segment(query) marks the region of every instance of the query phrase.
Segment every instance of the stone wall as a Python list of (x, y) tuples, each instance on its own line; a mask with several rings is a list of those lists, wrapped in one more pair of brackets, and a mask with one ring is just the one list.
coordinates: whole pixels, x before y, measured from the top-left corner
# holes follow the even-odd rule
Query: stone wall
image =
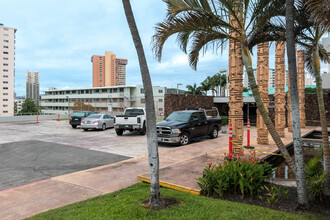
[[(228, 104), (224, 103), (213, 103), (213, 96), (203, 96), (185, 95), (169, 94), (165, 94), (165, 117), (167, 117), (171, 112), (180, 110), (191, 109), (197, 109), (201, 107), (217, 107), (219, 111), (219, 114), (224, 116), (228, 114), (229, 109)], [(305, 94), (305, 102), (306, 126), (320, 126), (319, 120), (318, 103), (316, 94)], [(326, 109), (327, 122), (330, 124), (330, 93), (324, 95), (324, 102)], [(274, 104), (275, 104), (273, 95), (269, 95), (269, 112), (271, 120), (274, 122), (275, 116), (275, 111)], [(287, 110), (286, 112), (286, 119), (287, 117)]]
[(174, 111), (184, 110), (189, 109), (193, 109), (206, 108), (213, 107), (214, 105), (213, 101), (214, 97), (213, 96), (209, 96), (189, 95), (167, 94), (166, 93), (164, 102), (165, 101), (164, 105), (165, 105), (164, 117), (166, 117), (171, 113)]
[[(320, 126), (320, 118), (318, 109), (318, 105), (317, 94), (305, 94), (305, 103), (306, 125), (309, 126)], [(325, 108), (326, 112), (326, 116), (328, 124), (329, 126), (330, 122), (330, 93), (328, 93), (323, 95)]]

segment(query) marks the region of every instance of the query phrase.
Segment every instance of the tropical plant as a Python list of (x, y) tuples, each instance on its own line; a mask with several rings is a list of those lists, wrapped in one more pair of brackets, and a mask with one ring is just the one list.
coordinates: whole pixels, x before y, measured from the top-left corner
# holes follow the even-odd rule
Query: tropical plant
[(330, 1), (328, 0), (306, 0), (305, 3), (306, 8), (307, 6), (307, 11), (310, 13), (310, 17), (313, 22), (319, 24), (319, 25), (324, 27), (327, 29), (329, 29), (330, 22)]
[(274, 185), (273, 185), (269, 187), (268, 188), (265, 184), (264, 187), (265, 188), (267, 193), (265, 194), (266, 196), (266, 201), (269, 206), (273, 206), (271, 205), (278, 203), (279, 198), (284, 195), (287, 196), (288, 192), (288, 190), (284, 190), (281, 188)]
[[(250, 50), (257, 44), (273, 40), (272, 33), (265, 31), (265, 27), (271, 26), (270, 21), (275, 22), (281, 10), (282, 14), (285, 6), (284, 1), (260, 0), (181, 0), (164, 0), (167, 6), (167, 15), (164, 21), (156, 25), (156, 32), (153, 38), (153, 47), (155, 55), (161, 60), (163, 48), (164, 44), (170, 36), (177, 34), (177, 39), (181, 49), (188, 54), (190, 64), (195, 70), (199, 59), (199, 54), (201, 50), (206, 51), (211, 45), (214, 49), (223, 48), (224, 43), (231, 39), (237, 44), (241, 46), (242, 60), (248, 74), (249, 81), (258, 109), (261, 114), (271, 136), (283, 155), (287, 164), (294, 173), (296, 170), (294, 163), (277, 132), (261, 99), (252, 68), (252, 60)], [(192, 45), (191, 46), (188, 53), (188, 45)]]
[(147, 121), (146, 130), (147, 134), (148, 156), (148, 160), (150, 175), (150, 195), (149, 204), (151, 208), (156, 208), (162, 206), (164, 203), (161, 198), (159, 182), (159, 159), (157, 138), (156, 125), (156, 119), (154, 102), (152, 85), (148, 67), (144, 52), (143, 46), (141, 41), (132, 10), (129, 0), (122, 0), (123, 5), (126, 17), (134, 44), (137, 52), (143, 84), (145, 93), (146, 111), (146, 123)]
[(198, 95), (204, 95), (203, 88), (201, 86), (197, 86), (195, 82), (194, 85), (188, 85), (185, 87), (189, 90), (186, 92), (185, 93), (185, 94)]
[(297, 182), (297, 187), (298, 203), (300, 207), (308, 206), (308, 202), (307, 195), (304, 173), (303, 155), (301, 133), (300, 121), (299, 102), (297, 80), (296, 52), (296, 46), (295, 42), (296, 38), (295, 32), (294, 21), (295, 12), (296, 12), (294, 5), (294, 0), (286, 0), (285, 6), (286, 4), (285, 16), (286, 20), (285, 31), (285, 36), (287, 45), (287, 56), (289, 69), (289, 73), (291, 106), (291, 114), (292, 132), (296, 167), (295, 174)]
[(298, 14), (299, 16), (298, 22), (303, 26), (307, 26), (302, 33), (298, 35), (297, 42), (303, 47), (305, 56), (305, 64), (308, 71), (315, 78), (316, 86), (316, 90), (318, 101), (319, 111), (321, 124), (322, 136), (323, 149), (324, 159), (324, 171), (328, 174), (328, 178), (326, 182), (326, 195), (330, 195), (330, 151), (329, 147), (329, 143), (328, 134), (326, 114), (322, 86), (322, 79), (320, 73), (320, 60), (326, 63), (330, 63), (330, 59), (329, 55), (321, 43), (321, 39), (328, 30), (322, 26), (318, 24), (314, 23), (310, 23), (309, 17), (305, 17), (307, 13), (304, 7), (302, 7)]
[(305, 166), (305, 175), (307, 184), (307, 188), (309, 192), (312, 199), (314, 199), (318, 197), (321, 201), (322, 199), (322, 195), (324, 191), (325, 187), (325, 181), (327, 176), (328, 175), (324, 173), (323, 167), (321, 162), (320, 164), (321, 156), (316, 156), (310, 160)]
[(253, 195), (259, 193), (263, 188), (263, 183), (265, 179), (271, 176), (274, 169), (272, 165), (265, 163), (260, 165), (257, 160), (253, 158), (245, 159), (241, 158), (237, 160), (226, 160), (216, 165), (211, 163), (208, 163), (203, 172), (203, 176), (197, 179), (197, 182), (201, 189), (202, 194), (209, 196), (215, 193), (221, 197), (222, 197), (224, 193), (238, 193), (242, 195), (248, 194)]

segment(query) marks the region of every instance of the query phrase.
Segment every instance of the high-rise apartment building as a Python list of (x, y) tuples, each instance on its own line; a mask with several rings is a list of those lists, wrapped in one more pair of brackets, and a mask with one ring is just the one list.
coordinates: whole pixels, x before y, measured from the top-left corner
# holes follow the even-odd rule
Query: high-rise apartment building
[(39, 106), (39, 72), (36, 71), (32, 72), (31, 71), (27, 71), (26, 74), (26, 98), (28, 98), (34, 101), (35, 105)]
[[(271, 68), (269, 70), (269, 76), (268, 87), (271, 88), (275, 88), (275, 69)], [(244, 69), (243, 86), (243, 87), (250, 88), (247, 73), (245, 69)], [(285, 73), (285, 85), (287, 85), (288, 70), (286, 70)], [(253, 71), (255, 79), (257, 80), (257, 75), (256, 73), (257, 69), (255, 68), (254, 67)]]
[(0, 23), (0, 116), (14, 116), (14, 89), (15, 67), (15, 33), (17, 29), (9, 27), (7, 27)]
[(93, 55), (91, 59), (91, 61), (93, 64), (93, 87), (119, 86), (124, 86), (126, 83), (126, 71), (127, 59), (116, 58), (116, 56), (113, 52), (106, 51), (105, 56)]

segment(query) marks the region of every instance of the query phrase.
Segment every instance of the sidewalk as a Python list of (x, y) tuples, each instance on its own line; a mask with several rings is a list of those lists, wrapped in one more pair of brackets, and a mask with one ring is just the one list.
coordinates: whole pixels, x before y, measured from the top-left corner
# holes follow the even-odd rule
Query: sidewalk
[[(149, 171), (147, 159), (147, 155), (134, 158), (104, 166), (56, 177), (7, 190), (0, 191), (0, 219), (20, 219), (32, 216), (38, 213), (87, 199), (95, 196), (113, 192), (139, 182), (137, 177), (149, 179)], [(204, 139), (194, 142), (187, 146), (178, 147), (174, 146), (169, 146), (159, 152), (160, 158), (160, 180), (162, 185), (166, 185), (175, 186), (198, 194), (199, 188), (195, 179), (201, 176), (204, 168), (208, 162), (215, 162), (223, 157), (225, 152), (228, 152), (228, 135), (219, 133), (219, 137), (215, 139)], [(257, 129), (251, 129), (251, 144), (260, 150), (272, 152), (278, 149), (270, 137), (270, 145), (256, 145)], [(289, 144), (292, 139), (292, 133), (286, 132), (286, 138), (282, 139), (285, 145)], [(308, 127), (302, 130), (302, 135), (317, 128), (313, 127)]]

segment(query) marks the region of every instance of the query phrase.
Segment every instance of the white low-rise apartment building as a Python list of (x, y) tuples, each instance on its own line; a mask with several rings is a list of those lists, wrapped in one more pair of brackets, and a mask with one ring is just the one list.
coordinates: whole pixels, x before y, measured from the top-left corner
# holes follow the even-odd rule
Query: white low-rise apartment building
[[(79, 103), (78, 107), (74, 109), (79, 111), (79, 105), (81, 105), (81, 109), (83, 109), (82, 105), (87, 105), (92, 107), (87, 110), (95, 111), (99, 113), (107, 113), (114, 115), (124, 112), (125, 108), (132, 107), (145, 107), (145, 99), (144, 90), (142, 85), (135, 86), (121, 86), (103, 87), (99, 87), (76, 89), (68, 89), (58, 90), (53, 88), (45, 92), (45, 94), (41, 95), (41, 105), (43, 114), (67, 114), (71, 115), (73, 112), (74, 103)], [(167, 87), (153, 86), (153, 92), (155, 104), (156, 115), (161, 116), (164, 114), (164, 97)]]

